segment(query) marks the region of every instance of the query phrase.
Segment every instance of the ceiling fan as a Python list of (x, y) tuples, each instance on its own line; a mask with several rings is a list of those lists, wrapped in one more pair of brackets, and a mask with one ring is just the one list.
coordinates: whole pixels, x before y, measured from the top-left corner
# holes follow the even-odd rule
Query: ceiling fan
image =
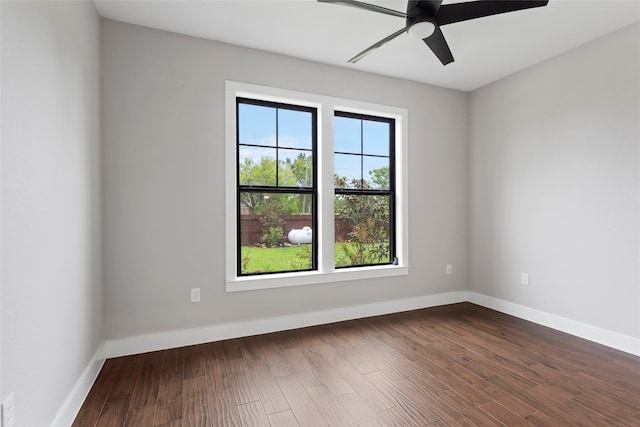
[(441, 26), (468, 20), (531, 8), (546, 6), (549, 0), (538, 1), (520, 0), (474, 1), (441, 5), (442, 0), (430, 0), (408, 1), (406, 13), (354, 0), (318, 0), (318, 2), (339, 4), (407, 19), (404, 27), (374, 44), (350, 59), (348, 63), (355, 63), (376, 49), (406, 32), (413, 37), (422, 39), (444, 65), (451, 63), (454, 59), (446, 40), (440, 29)]

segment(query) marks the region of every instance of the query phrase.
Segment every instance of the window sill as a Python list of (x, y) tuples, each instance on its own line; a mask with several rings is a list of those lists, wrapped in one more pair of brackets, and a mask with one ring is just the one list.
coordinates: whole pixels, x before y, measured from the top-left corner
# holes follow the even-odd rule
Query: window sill
[(325, 283), (369, 279), (407, 275), (409, 270), (408, 266), (401, 266), (386, 265), (382, 266), (361, 267), (346, 269), (341, 269), (329, 272), (322, 272), (318, 271), (274, 274), (246, 277), (242, 277), (226, 282), (226, 292), (233, 292), (308, 285)]

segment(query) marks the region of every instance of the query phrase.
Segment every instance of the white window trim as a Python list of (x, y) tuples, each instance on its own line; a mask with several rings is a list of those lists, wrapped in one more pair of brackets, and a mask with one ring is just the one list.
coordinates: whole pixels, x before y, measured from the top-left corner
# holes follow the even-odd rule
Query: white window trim
[[(401, 108), (263, 86), (231, 81), (226, 81), (225, 95), (225, 188), (226, 291), (230, 292), (274, 288), (407, 275), (409, 267), (408, 260), (408, 157), (407, 153), (408, 139), (408, 110)], [(317, 213), (320, 232), (318, 244), (318, 271), (282, 273), (250, 276), (237, 276), (237, 234), (236, 131), (236, 97), (242, 97), (312, 107), (318, 110), (318, 186), (318, 202)], [(396, 197), (396, 253), (398, 265), (369, 266), (339, 269), (334, 269), (334, 197), (321, 197), (324, 192), (334, 192), (333, 160), (334, 156), (333, 127), (335, 110), (395, 119)]]

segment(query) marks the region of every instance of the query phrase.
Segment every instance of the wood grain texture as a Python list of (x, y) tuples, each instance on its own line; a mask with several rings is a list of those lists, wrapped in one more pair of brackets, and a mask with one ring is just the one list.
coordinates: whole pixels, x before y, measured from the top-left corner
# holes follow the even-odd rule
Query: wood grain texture
[(229, 340), (107, 360), (72, 426), (115, 426), (167, 427), (190, 426), (434, 426), (640, 426), (640, 358), (468, 303), (464, 303), (245, 338)]
[(130, 394), (126, 395), (121, 394), (107, 399), (100, 415), (95, 425), (101, 427), (107, 427), (116, 425), (123, 426), (125, 422), (131, 396)]
[(105, 362), (100, 372), (83, 405), (76, 416), (72, 427), (85, 426), (93, 426), (100, 415), (109, 396), (110, 391), (119, 374), (120, 365), (117, 360), (112, 359)]
[(298, 427), (299, 425), (296, 418), (291, 411), (285, 411), (277, 413), (268, 415), (268, 419), (271, 427)]
[(183, 411), (182, 415), (183, 423), (190, 426), (205, 427), (212, 425), (210, 414), (208, 393), (206, 384), (206, 380), (204, 376), (199, 377), (184, 379), (183, 385), (182, 404)]

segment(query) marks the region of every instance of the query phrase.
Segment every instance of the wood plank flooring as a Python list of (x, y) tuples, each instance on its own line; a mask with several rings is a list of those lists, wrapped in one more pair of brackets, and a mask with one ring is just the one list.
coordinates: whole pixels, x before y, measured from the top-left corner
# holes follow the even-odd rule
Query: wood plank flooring
[(439, 307), (271, 334), (211, 343), (107, 360), (73, 425), (78, 426), (478, 426), (640, 426), (640, 358), (468, 303)]

